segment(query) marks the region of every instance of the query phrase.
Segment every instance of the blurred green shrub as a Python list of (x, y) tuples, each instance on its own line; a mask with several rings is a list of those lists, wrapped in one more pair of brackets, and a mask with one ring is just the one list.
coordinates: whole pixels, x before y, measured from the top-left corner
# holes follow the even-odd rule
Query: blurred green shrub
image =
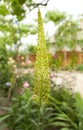
[(31, 54), (36, 54), (36, 49), (37, 47), (33, 45), (29, 45), (28, 48), (28, 53)]
[(49, 61), (49, 65), (52, 70), (56, 71), (61, 69), (62, 67), (62, 57), (57, 55), (48, 54)]
[(77, 65), (76, 65), (75, 69), (76, 71), (80, 71), (83, 72), (83, 64), (79, 64)]
[(78, 57), (76, 56), (78, 55), (73, 54), (70, 58), (70, 65), (73, 70), (77, 64)]

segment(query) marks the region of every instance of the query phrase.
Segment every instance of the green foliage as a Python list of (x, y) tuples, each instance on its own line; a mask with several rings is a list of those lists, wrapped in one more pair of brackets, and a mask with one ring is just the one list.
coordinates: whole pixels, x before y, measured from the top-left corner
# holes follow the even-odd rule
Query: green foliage
[(35, 100), (40, 104), (46, 103), (48, 100), (48, 98), (50, 90), (50, 85), (49, 72), (48, 61), (48, 57), (46, 49), (46, 43), (44, 33), (43, 25), (40, 11), (38, 11), (38, 43), (36, 55), (35, 71), (34, 72), (34, 88), (33, 92), (35, 95), (35, 99), (33, 100)]
[(6, 89), (6, 82), (10, 82), (11, 76), (12, 76), (12, 72), (9, 67), (8, 63), (8, 59), (6, 49), (5, 44), (1, 45), (0, 43), (0, 91)]
[(55, 69), (53, 70), (57, 70), (61, 69), (62, 63), (62, 59), (63, 58), (59, 57), (55, 59), (53, 65), (52, 63), (52, 67)]
[(23, 4), (22, 5), (24, 4), (26, 0), (18, 0), (19, 4)]
[[(35, 117), (34, 113), (36, 110), (33, 105), (32, 102), (30, 91), (27, 89), (23, 94), (22, 96), (18, 96), (17, 98), (13, 98), (12, 101), (12, 103), (10, 107), (6, 109), (5, 107), (4, 110), (5, 108), (7, 112), (6, 116), (5, 114), (3, 119), (3, 117), (1, 117), (0, 121), (3, 120), (1, 121), (5, 120), (6, 124), (7, 122), (7, 128), (8, 126), (9, 130), (24, 130), (22, 129), (27, 130), (25, 129), (29, 130), (33, 130), (35, 128), (36, 130), (36, 122), (34, 120), (34, 115)], [(10, 121), (11, 119), (11, 123)]]
[[(25, 6), (26, 6), (26, 8), (31, 9), (35, 6), (34, 4), (34, 1), (33, 0), (10, 0), (10, 1), (9, 0), (4, 0), (4, 5), (1, 6), (1, 11), (3, 13), (3, 15), (6, 15), (7, 14), (7, 10), (9, 14), (15, 15), (17, 17), (18, 21), (20, 21), (23, 20), (24, 17), (25, 17), (26, 14), (26, 9), (25, 9)], [(6, 5), (8, 6), (8, 8), (6, 8)], [(36, 2), (35, 2), (36, 5)], [(24, 6), (24, 5), (26, 5)], [(4, 5), (5, 5), (5, 6)], [(8, 10), (7, 9), (8, 9)]]
[(76, 64), (75, 70), (78, 71), (83, 72), (83, 64), (78, 64), (77, 66)]
[(81, 130), (83, 129), (83, 99), (79, 93), (77, 93), (75, 94), (76, 104), (75, 102), (76, 111), (78, 119), (78, 129)]
[[(81, 94), (77, 93), (75, 94), (70, 92), (69, 90), (62, 87), (63, 88), (58, 88), (54, 90), (52, 87), (51, 92), (51, 96), (49, 97), (48, 104), (41, 105), (41, 106), (33, 101), (34, 96), (31, 92), (29, 88), (27, 89), (20, 95), (13, 97), (11, 101), (11, 105), (8, 107), (3, 107), (2, 110), (5, 110), (6, 113), (0, 115), (0, 123), (4, 122), (7, 128), (8, 126), (9, 130), (35, 130), (33, 129), (40, 130), (56, 130), (54, 129), (63, 130), (82, 130), (83, 128), (83, 98), (79, 95)], [(2, 127), (1, 125), (0, 127)]]
[(64, 13), (54, 10), (50, 11), (48, 11), (46, 15), (46, 17), (47, 19), (52, 21), (56, 24), (64, 20), (66, 17), (65, 13)]
[(58, 54), (53, 55), (49, 54), (48, 57), (49, 55), (49, 65), (52, 70), (56, 71), (61, 69), (62, 67), (63, 55), (56, 55)]
[[(10, 46), (14, 43), (15, 45), (20, 38), (20, 34), (18, 32), (18, 27), (15, 27), (13, 23), (13, 20), (11, 20), (7, 21), (6, 19), (2, 18), (0, 24), (0, 29), (3, 34), (2, 38), (1, 36), (0, 39), (1, 42), (0, 43), (3, 44), (10, 45)], [(8, 38), (7, 39), (7, 37), (8, 37)]]
[(22, 5), (20, 4), (21, 2), (19, 4), (19, 0), (12, 0), (11, 4), (12, 6), (12, 14), (17, 16), (18, 20), (22, 20), (25, 14), (25, 11)]
[[(79, 38), (77, 42), (81, 48), (83, 48), (83, 39), (81, 38), (80, 39)], [(82, 30), (81, 29), (81, 31), (82, 31)], [(80, 32), (79, 33), (80, 35)]]
[[(33, 26), (33, 24), (29, 24), (28, 27), (29, 30), (31, 31), (35, 30), (33, 31), (36, 31), (35, 33), (37, 33), (37, 27), (36, 29), (35, 23)], [(31, 32), (31, 34), (32, 34), (32, 33)]]
[(29, 89), (29, 88), (25, 90), (23, 94), (18, 96), (19, 97), (14, 97), (12, 100), (11, 106), (7, 108), (3, 108), (3, 111), (4, 109), (7, 113), (0, 116), (0, 122), (4, 121), (9, 129), (10, 130), (35, 130), (33, 129), (38, 130), (44, 130), (44, 128), (46, 125), (46, 120), (48, 119), (47, 117), (49, 116), (42, 116), (47, 114), (47, 111), (45, 107), (43, 106), (40, 107), (36, 104), (34, 104), (32, 95)]
[(31, 54), (36, 54), (36, 49), (37, 47), (33, 45), (29, 45), (28, 48), (28, 53)]
[(51, 112), (50, 110), (51, 114), (49, 115), (51, 115), (49, 119), (49, 124), (52, 128), (56, 128), (62, 130), (66, 129), (69, 130), (78, 130), (78, 121), (77, 114), (75, 108), (75, 99), (73, 95), (69, 92), (70, 91), (64, 88), (60, 88), (60, 89), (53, 90), (52, 95), (52, 97), (50, 97), (50, 101), (49, 104), (51, 107)]
[(18, 77), (17, 79), (16, 77), (15, 85), (15, 89), (19, 89), (22, 88), (23, 84), (25, 81), (28, 82), (30, 87), (32, 88), (33, 86), (33, 75), (31, 74), (23, 74), (23, 75)]
[(77, 44), (77, 40), (76, 36), (77, 38), (78, 27), (78, 23), (77, 22), (72, 20), (73, 19), (69, 19), (65, 21), (58, 29), (55, 35), (56, 43), (57, 50), (58, 48), (59, 50), (63, 49), (65, 45), (73, 50)]
[(77, 59), (77, 55), (73, 54), (70, 58), (70, 65), (72, 69), (74, 69), (77, 63), (78, 57)]
[(9, 14), (7, 7), (6, 9), (6, 5), (0, 5), (0, 15), (6, 16), (7, 14), (8, 16), (8, 12)]

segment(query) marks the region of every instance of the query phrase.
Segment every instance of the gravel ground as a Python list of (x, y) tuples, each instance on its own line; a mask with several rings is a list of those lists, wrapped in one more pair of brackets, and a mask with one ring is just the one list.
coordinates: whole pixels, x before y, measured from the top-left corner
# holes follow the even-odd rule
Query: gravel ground
[(53, 74), (56, 75), (52, 78), (54, 79), (52, 79), (55, 84), (60, 85), (65, 83), (66, 85), (70, 87), (71, 85), (71, 89), (72, 87), (75, 92), (80, 92), (80, 93), (83, 97), (83, 73), (81, 72), (77, 72), (73, 71), (75, 72), (63, 71), (61, 71)]
[(76, 71), (76, 86), (75, 87), (76, 91), (80, 92), (83, 97), (83, 73), (77, 73)]

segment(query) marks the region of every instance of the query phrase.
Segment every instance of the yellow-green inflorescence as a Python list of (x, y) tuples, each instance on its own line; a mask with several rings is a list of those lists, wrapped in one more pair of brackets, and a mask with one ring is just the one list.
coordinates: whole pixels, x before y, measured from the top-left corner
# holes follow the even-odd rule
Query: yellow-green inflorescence
[(33, 89), (34, 96), (34, 100), (39, 104), (46, 104), (48, 102), (48, 98), (50, 93), (50, 81), (49, 72), (49, 68), (48, 57), (46, 47), (46, 42), (44, 32), (42, 19), (40, 10), (38, 10), (38, 43), (36, 55), (36, 59), (34, 73), (34, 91)]

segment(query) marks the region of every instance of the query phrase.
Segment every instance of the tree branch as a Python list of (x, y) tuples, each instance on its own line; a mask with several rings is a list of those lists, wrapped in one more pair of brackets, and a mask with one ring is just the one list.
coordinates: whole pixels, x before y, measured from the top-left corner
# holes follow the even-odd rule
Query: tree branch
[(49, 1), (50, 0), (46, 0), (46, 3), (45, 0), (44, 0), (41, 2), (37, 3), (27, 4), (27, 6), (29, 9), (29, 11), (31, 11), (41, 5), (42, 6), (47, 6), (47, 5)]

